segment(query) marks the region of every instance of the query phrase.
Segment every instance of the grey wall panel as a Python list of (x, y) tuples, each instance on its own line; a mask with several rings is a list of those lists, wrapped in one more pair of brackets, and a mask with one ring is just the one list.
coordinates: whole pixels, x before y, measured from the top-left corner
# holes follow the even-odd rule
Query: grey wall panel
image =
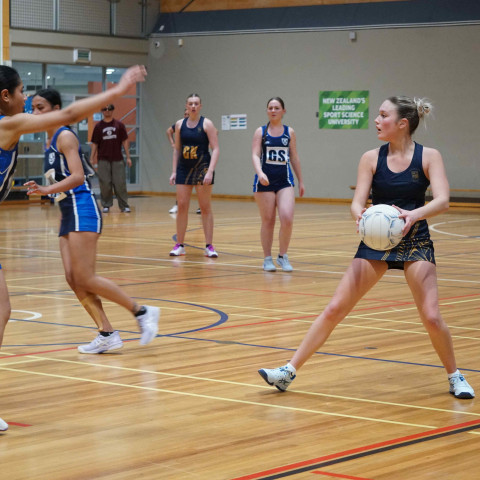
[(109, 2), (93, 0), (60, 0), (59, 15), (59, 30), (67, 32), (82, 32), (92, 34), (97, 34), (110, 35), (110, 6)]
[(53, 0), (14, 0), (10, 2), (10, 23), (12, 28), (24, 28), (44, 30), (50, 30), (54, 28), (53, 9)]
[[(480, 106), (478, 91), (480, 68), (477, 49), (480, 37), (480, 25), (462, 26), (397, 29), (376, 29), (359, 31), (356, 42), (350, 42), (347, 31), (185, 37), (183, 47), (178, 47), (176, 38), (152, 39), (161, 43), (158, 51), (151, 45), (148, 66), (149, 72), (143, 99), (142, 188), (146, 191), (174, 191), (167, 183), (171, 172), (171, 147), (163, 132), (182, 115), (187, 94), (197, 90), (203, 98), (203, 113), (212, 120), (219, 130), (220, 156), (214, 192), (227, 194), (250, 195), (254, 174), (251, 162), (251, 141), (255, 129), (266, 122), (266, 101), (277, 94), (286, 101), (287, 115), (283, 120), (297, 131), (298, 148), (306, 182), (307, 196), (318, 198), (351, 198), (350, 185), (355, 185), (358, 160), (364, 151), (378, 146), (373, 120), (382, 101), (390, 95), (401, 94), (430, 97), (436, 108), (426, 128), (420, 127), (415, 138), (419, 141), (439, 149), (444, 157), (452, 188), (480, 188), (479, 158), (480, 144), (476, 119)], [(370, 90), (370, 126), (368, 130), (319, 130), (317, 116), (319, 90)], [(221, 115), (248, 114), (248, 130), (221, 131)]]

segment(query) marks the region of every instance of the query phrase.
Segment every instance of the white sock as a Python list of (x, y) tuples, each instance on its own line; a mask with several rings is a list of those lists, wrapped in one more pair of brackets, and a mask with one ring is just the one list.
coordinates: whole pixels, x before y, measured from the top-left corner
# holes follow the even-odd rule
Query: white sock
[(287, 363), (286, 368), (291, 372), (294, 374), (296, 374), (296, 370), (294, 366), (289, 363)]
[(457, 369), (454, 373), (450, 374), (448, 374), (448, 377), (449, 379), (453, 377), (454, 376), (461, 375), (461, 372)]

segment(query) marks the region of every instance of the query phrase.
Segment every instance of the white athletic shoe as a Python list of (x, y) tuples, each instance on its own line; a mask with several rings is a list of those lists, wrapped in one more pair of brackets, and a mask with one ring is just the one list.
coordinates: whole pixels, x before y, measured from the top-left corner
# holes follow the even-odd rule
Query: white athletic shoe
[(186, 254), (185, 248), (180, 244), (177, 243), (174, 247), (170, 252), (169, 255), (172, 256), (182, 256)]
[(0, 418), (0, 431), (5, 431), (7, 430), (9, 426), (5, 421)]
[(85, 354), (98, 354), (105, 353), (109, 351), (117, 350), (122, 348), (123, 344), (118, 331), (114, 331), (111, 335), (107, 336), (108, 337), (103, 336), (99, 333), (95, 339), (89, 344), (85, 345), (81, 345), (77, 347), (79, 352)]
[(281, 267), (284, 272), (292, 272), (293, 270), (293, 268), (289, 262), (288, 255), (284, 253), (283, 257), (280, 257), (280, 254), (277, 258), (277, 264)]
[(450, 387), (449, 392), (457, 398), (464, 399), (471, 399), (475, 397), (475, 394), (473, 389), (466, 380), (461, 374), (457, 374), (450, 378), (449, 381)]
[(123, 212), (121, 213), (131, 213), (131, 209), (128, 207), (127, 207), (121, 211)]
[(218, 255), (213, 246), (214, 245), (209, 245), (209, 246), (205, 248), (205, 256), (208, 257), (213, 258), (217, 258), (218, 256)]
[(141, 335), (140, 344), (145, 345), (149, 343), (156, 337), (158, 330), (158, 326), (160, 314), (160, 310), (158, 307), (144, 306), (147, 312), (142, 315), (136, 317), (141, 331)]
[(291, 382), (296, 378), (296, 374), (293, 372), (285, 365), (274, 369), (261, 369), (257, 371), (267, 383), (274, 386), (281, 391), (286, 391)]
[(169, 213), (172, 214), (176, 214), (178, 211), (178, 206), (175, 204), (174, 206), (170, 208)]
[(269, 272), (274, 272), (276, 271), (276, 267), (273, 262), (273, 260), (271, 256), (266, 256), (268, 257), (265, 257), (263, 265), (263, 270)]
[(108, 207), (103, 207), (103, 213), (109, 213), (110, 208)]

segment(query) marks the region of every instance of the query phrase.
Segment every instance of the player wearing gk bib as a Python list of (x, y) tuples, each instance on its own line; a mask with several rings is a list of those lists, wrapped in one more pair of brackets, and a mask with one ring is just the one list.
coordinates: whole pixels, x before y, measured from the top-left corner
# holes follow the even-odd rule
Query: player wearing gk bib
[[(170, 251), (170, 256), (178, 256), (185, 255), (184, 241), (188, 222), (188, 210), (194, 185), (197, 192), (206, 244), (205, 251), (205, 256), (212, 258), (219, 257), (212, 244), (213, 238), (213, 215), (211, 207), (211, 195), (215, 168), (218, 161), (219, 153), (217, 131), (211, 120), (200, 115), (202, 105), (200, 97), (196, 94), (192, 94), (187, 97), (186, 108), (187, 116), (176, 122), (174, 130), (178, 133), (175, 137), (172, 166), (172, 173), (169, 180), (171, 185), (176, 185), (177, 199), (177, 211), (176, 224), (177, 230), (175, 247)], [(213, 149), (211, 155), (209, 148)]]
[[(373, 204), (386, 203), (396, 207), (405, 221), (402, 240), (400, 246), (386, 252), (377, 253), (362, 244), (343, 277), (327, 307), (315, 320), (288, 364), (274, 369), (260, 369), (259, 373), (266, 382), (283, 392), (295, 378), (297, 370), (316, 352), (322, 347), (334, 329), (349, 313), (363, 296), (378, 282), (389, 268), (402, 268), (422, 322), (437, 354), (446, 371), (449, 384), (449, 392), (457, 398), (472, 399), (475, 395), (474, 391), (457, 368), (451, 334), (440, 313), (438, 297), (438, 290), (432, 243), (429, 236), (426, 219), (447, 211), (449, 204), (449, 187), (442, 158), (437, 150), (416, 144), (411, 138), (422, 118), (431, 111), (431, 104), (424, 100), (405, 97), (391, 97), (382, 103), (379, 114), (375, 120), (378, 139), (389, 144), (365, 153), (360, 161), (355, 192), (351, 207), (351, 213), (358, 226), (371, 189), (373, 193)], [(434, 199), (425, 205), (425, 190), (430, 182)]]
[(286, 111), (283, 100), (279, 96), (269, 100), (267, 104), (268, 124), (257, 129), (254, 135), (252, 146), (252, 160), (256, 173), (253, 188), (255, 199), (259, 208), (262, 222), (261, 229), (261, 240), (264, 256), (263, 270), (270, 272), (277, 270), (272, 258), (272, 248), (276, 214), (277, 209), (280, 221), (279, 242), (279, 254), (277, 258), (277, 264), (286, 272), (291, 272), (293, 269), (289, 261), (287, 253), (291, 237), (295, 204), (294, 181), (291, 166), (297, 176), (300, 198), (304, 193), (304, 187), (299, 159), (296, 148), (296, 136), (292, 128), (282, 124), (282, 118)]

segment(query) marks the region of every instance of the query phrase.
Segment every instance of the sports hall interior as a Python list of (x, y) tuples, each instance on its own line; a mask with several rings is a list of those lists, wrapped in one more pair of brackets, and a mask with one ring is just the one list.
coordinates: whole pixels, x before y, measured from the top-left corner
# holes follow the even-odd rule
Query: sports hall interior
[[(119, 284), (135, 299), (161, 308), (159, 335), (149, 346), (141, 346), (133, 317), (122, 308), (104, 301), (106, 312), (125, 342), (122, 351), (101, 355), (81, 355), (76, 347), (92, 340), (97, 330), (65, 281), (58, 243), (59, 209), (47, 199), (25, 196), (24, 181), (42, 177), (43, 135), (22, 138), (14, 189), (0, 207), (0, 260), (10, 294), (12, 314), (0, 353), (0, 415), (11, 427), (0, 435), (0, 477), (11, 480), (42, 479), (166, 480), (329, 479), (377, 480), (479, 478), (480, 412), (477, 399), (460, 401), (449, 394), (445, 374), (422, 325), (402, 272), (390, 270), (334, 331), (328, 342), (305, 364), (291, 388), (283, 394), (265, 384), (257, 370), (287, 363), (312, 322), (329, 302), (360, 241), (349, 211), (361, 153), (378, 145), (373, 121), (383, 100), (395, 94), (432, 99), (434, 115), (415, 134), (414, 140), (441, 151), (451, 189), (450, 210), (428, 221), (436, 255), (441, 313), (451, 329), (458, 365), (473, 387), (480, 391), (479, 319), (480, 185), (478, 118), (480, 3), (469, 0), (289, 0), (2, 0), (2, 62), (18, 69), (28, 94), (49, 85), (59, 88), (67, 103), (112, 85), (129, 65), (146, 64), (148, 80), (117, 105), (116, 112), (130, 131), (133, 165), (128, 174), (131, 214), (121, 213), (116, 204), (105, 218), (98, 249), (97, 272)], [(266, 102), (275, 95), (284, 98), (287, 112), (283, 121), (294, 128), (307, 194), (297, 201), (289, 256), (295, 271), (263, 273), (259, 212), (253, 198), (252, 134), (267, 122)], [(186, 97), (195, 92), (202, 98), (202, 112), (218, 129), (220, 155), (213, 188), (214, 242), (219, 258), (205, 259), (203, 231), (194, 196), (190, 205), (185, 257), (173, 258), (167, 254), (175, 242), (175, 216), (168, 211), (175, 202), (175, 189), (168, 183), (172, 168), (172, 148), (164, 132), (183, 115)], [(319, 93), (367, 91), (369, 120), (365, 129), (319, 129)], [(88, 155), (92, 125), (100, 118), (98, 113), (74, 126)], [(231, 117), (246, 118), (245, 128), (231, 128)], [(278, 249), (277, 224), (273, 250)]]

